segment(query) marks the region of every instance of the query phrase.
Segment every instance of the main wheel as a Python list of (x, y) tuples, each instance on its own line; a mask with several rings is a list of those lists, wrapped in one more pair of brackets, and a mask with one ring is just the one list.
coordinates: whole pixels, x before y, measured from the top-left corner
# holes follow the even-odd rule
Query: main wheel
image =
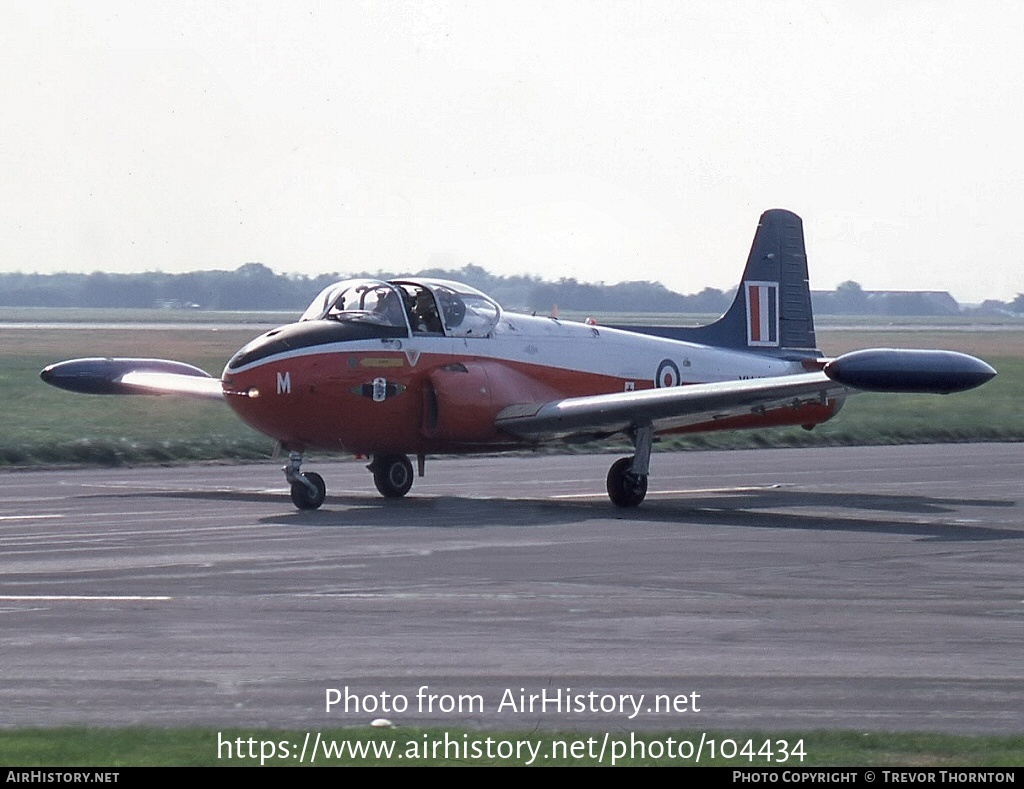
[(618, 460), (611, 466), (607, 478), (607, 491), (612, 503), (619, 507), (625, 508), (636, 507), (644, 500), (647, 490), (647, 477), (643, 475), (638, 475), (631, 472), (630, 468), (633, 462), (633, 457), (626, 457)]
[(325, 500), (326, 492), (326, 486), (322, 477), (314, 472), (301, 474), (304, 478), (314, 486), (315, 492), (310, 490), (308, 486), (300, 481), (292, 482), (290, 492), (293, 503), (299, 510), (314, 510), (319, 508)]
[(405, 455), (386, 455), (385, 456), (375, 457), (371, 467), (376, 488), (385, 498), (400, 498), (406, 495), (413, 485), (414, 475), (412, 464)]

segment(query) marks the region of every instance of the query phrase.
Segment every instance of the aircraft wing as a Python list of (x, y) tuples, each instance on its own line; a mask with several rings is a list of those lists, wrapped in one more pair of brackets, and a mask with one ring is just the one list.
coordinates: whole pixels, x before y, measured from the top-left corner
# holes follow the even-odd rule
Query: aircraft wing
[(570, 398), (545, 403), (509, 406), (499, 414), (495, 425), (517, 437), (537, 440), (574, 437), (593, 438), (624, 432), (649, 424), (659, 431), (747, 415), (761, 416), (767, 411), (819, 404), (823, 406), (856, 391), (946, 394), (976, 388), (996, 375), (996, 371), (980, 359), (952, 351), (905, 349), (867, 349), (813, 362), (822, 366), (819, 371), (774, 377), (698, 384)]
[(154, 395), (175, 394), (205, 399), (224, 400), (224, 394), (220, 379), (211, 376), (203, 370), (184, 363), (159, 359), (105, 358), (87, 358), (71, 360), (48, 366), (39, 374), (43, 381), (54, 386), (71, 391), (90, 394), (137, 394)]
[(499, 414), (496, 423), (498, 427), (518, 437), (536, 439), (597, 436), (625, 432), (636, 426), (650, 424), (659, 431), (749, 414), (758, 414), (777, 408), (798, 407), (814, 403), (824, 405), (847, 394), (847, 387), (831, 379), (823, 371), (778, 377), (700, 384), (570, 398), (539, 404), (510, 406)]

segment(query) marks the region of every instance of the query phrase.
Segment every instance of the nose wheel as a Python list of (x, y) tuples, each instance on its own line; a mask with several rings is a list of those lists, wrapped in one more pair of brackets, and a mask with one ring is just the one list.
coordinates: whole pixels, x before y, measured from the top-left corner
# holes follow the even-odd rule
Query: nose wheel
[(326, 486), (322, 477), (314, 472), (302, 473), (303, 480), (291, 483), (290, 494), (294, 505), (301, 510), (314, 510), (320, 507), (326, 498)]
[(283, 468), (286, 478), (290, 485), (290, 494), (294, 505), (301, 510), (314, 510), (319, 508), (324, 502), (326, 495), (326, 486), (322, 477), (314, 472), (301, 473), (302, 454), (298, 452), (290, 452), (288, 464)]
[(414, 477), (412, 464), (405, 455), (380, 455), (374, 457), (368, 468), (373, 474), (375, 486), (382, 495), (387, 498), (400, 498), (406, 495), (413, 485)]

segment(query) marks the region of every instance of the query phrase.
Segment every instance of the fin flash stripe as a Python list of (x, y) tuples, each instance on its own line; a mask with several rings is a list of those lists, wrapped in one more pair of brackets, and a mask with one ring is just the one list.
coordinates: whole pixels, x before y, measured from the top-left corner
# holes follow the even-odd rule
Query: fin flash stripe
[(747, 346), (779, 347), (779, 306), (778, 302), (779, 286), (777, 282), (744, 282), (744, 290), (746, 295), (747, 317)]

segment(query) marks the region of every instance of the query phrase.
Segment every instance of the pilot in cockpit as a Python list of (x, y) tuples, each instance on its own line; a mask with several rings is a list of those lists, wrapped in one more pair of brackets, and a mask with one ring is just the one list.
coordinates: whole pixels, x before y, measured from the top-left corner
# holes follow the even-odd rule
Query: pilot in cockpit
[(379, 291), (379, 297), (373, 309), (373, 314), (384, 324), (392, 326), (403, 326), (405, 322), (405, 317), (401, 297), (393, 290), (389, 288)]
[(434, 299), (428, 290), (421, 288), (417, 290), (411, 310), (412, 328), (414, 332), (442, 334), (443, 329)]

